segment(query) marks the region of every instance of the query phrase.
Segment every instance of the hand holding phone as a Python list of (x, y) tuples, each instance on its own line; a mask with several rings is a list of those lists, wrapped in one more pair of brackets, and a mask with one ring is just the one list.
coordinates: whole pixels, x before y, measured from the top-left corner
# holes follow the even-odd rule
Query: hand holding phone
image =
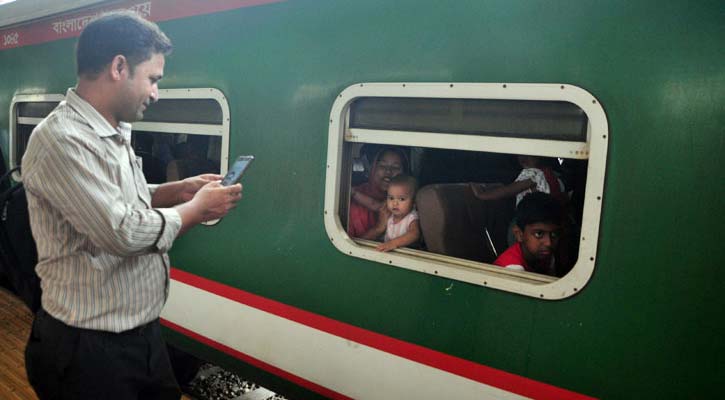
[(222, 180), (221, 183), (222, 186), (229, 186), (237, 183), (241, 180), (242, 176), (251, 163), (255, 160), (254, 156), (250, 155), (246, 155), (244, 156), (240, 156), (236, 159), (234, 163)]

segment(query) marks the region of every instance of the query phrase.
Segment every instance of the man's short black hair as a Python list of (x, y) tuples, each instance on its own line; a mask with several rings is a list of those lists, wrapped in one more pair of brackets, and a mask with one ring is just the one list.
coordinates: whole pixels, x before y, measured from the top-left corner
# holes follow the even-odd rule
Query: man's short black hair
[(118, 55), (122, 55), (126, 57), (132, 73), (136, 65), (148, 60), (155, 54), (169, 55), (173, 47), (170, 40), (160, 29), (157, 25), (144, 19), (130, 11), (119, 11), (102, 15), (88, 24), (81, 33), (76, 48), (77, 75), (95, 76)]
[(547, 193), (539, 192), (535, 192), (525, 196), (518, 205), (516, 211), (516, 225), (523, 231), (527, 225), (538, 223), (548, 223), (557, 225), (561, 225), (562, 221), (562, 206), (556, 199)]

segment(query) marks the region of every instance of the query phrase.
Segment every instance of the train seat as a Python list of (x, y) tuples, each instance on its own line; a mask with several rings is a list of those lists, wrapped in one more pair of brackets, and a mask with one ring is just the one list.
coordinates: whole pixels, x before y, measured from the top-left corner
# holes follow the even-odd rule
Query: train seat
[(506, 245), (506, 230), (513, 212), (507, 204), (512, 202), (482, 202), (475, 198), (468, 184), (462, 183), (445, 183), (427, 185), (419, 190), (416, 196), (416, 202), (420, 218), (421, 231), (428, 251), (435, 253), (477, 261), (492, 262), (496, 256), (489, 245), (484, 231), (488, 229), (495, 246), (500, 250)]
[(470, 220), (465, 199), (466, 191), (470, 190), (466, 184), (436, 184), (428, 185), (420, 189), (416, 196), (416, 203), (420, 217), (421, 232), (429, 252), (456, 257), (481, 261), (484, 257), (478, 235), (473, 224)]
[[(490, 259), (483, 260), (491, 263), (500, 254), (508, 248), (511, 235), (509, 231), (515, 214), (515, 198), (502, 199), (498, 200), (481, 200), (475, 197), (470, 190), (470, 194), (467, 198), (467, 204), (470, 218), (475, 227), (480, 231), (487, 232), (490, 237), (490, 244), (487, 237), (483, 238), (492, 254), (489, 254)], [(500, 183), (484, 183), (485, 186), (492, 188), (504, 185)]]

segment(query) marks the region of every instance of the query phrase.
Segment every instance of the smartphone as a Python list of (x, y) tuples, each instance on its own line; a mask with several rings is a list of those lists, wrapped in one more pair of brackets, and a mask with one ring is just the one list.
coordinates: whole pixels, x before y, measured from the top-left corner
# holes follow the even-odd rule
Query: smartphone
[(254, 162), (254, 156), (250, 155), (246, 155), (238, 157), (221, 182), (221, 185), (225, 186), (229, 186), (237, 183), (241, 180), (242, 176), (253, 160)]

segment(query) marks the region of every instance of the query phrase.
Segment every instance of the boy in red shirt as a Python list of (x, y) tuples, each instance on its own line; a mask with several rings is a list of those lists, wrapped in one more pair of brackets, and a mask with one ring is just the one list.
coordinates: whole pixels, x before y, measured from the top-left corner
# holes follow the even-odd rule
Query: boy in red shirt
[(514, 270), (533, 272), (547, 275), (556, 276), (556, 261), (554, 255), (559, 244), (562, 218), (562, 208), (559, 202), (550, 195), (542, 192), (536, 192), (526, 196), (519, 204), (516, 211), (516, 223), (512, 229), (517, 242), (511, 246), (494, 261), (494, 265)]

